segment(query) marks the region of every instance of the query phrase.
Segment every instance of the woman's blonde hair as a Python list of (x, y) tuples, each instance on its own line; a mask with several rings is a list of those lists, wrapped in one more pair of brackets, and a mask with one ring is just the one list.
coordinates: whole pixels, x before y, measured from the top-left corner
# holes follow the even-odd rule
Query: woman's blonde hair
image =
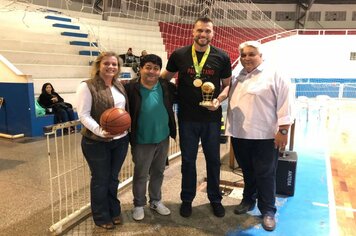
[(99, 74), (100, 68), (100, 64), (103, 58), (106, 57), (112, 57), (112, 56), (117, 58), (118, 68), (118, 72), (114, 77), (115, 80), (118, 76), (120, 72), (121, 67), (119, 59), (119, 57), (115, 52), (109, 51), (107, 52), (101, 52), (97, 57), (93, 63), (92, 66), (91, 74), (91, 78), (93, 78), (97, 75)]

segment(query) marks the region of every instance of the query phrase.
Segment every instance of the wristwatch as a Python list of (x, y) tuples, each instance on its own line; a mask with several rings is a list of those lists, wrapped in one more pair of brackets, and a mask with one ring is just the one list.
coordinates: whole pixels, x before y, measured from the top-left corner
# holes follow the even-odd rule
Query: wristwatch
[(279, 129), (279, 132), (283, 135), (287, 135), (288, 134), (288, 130), (286, 129)]

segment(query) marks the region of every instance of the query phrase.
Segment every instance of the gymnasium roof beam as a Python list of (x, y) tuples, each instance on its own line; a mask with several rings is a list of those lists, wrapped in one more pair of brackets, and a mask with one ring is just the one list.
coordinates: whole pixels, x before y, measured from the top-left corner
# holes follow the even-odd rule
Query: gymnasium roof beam
[(316, 0), (311, 0), (303, 1), (299, 0), (296, 6), (296, 16), (295, 27), (296, 29), (300, 29), (300, 28), (304, 29), (308, 11), (309, 11), (315, 1)]

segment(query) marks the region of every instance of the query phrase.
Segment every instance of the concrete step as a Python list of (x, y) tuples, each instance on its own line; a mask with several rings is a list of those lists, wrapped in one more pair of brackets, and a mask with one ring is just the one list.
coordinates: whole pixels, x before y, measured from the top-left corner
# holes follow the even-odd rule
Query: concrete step
[[(78, 86), (81, 82), (86, 80), (89, 79), (89, 75), (85, 78), (79, 77), (70, 77), (66, 78), (58, 77), (44, 77), (40, 78), (35, 76), (33, 77), (34, 91), (35, 95), (38, 96), (40, 95), (42, 86), (43, 84), (48, 82), (52, 84), (56, 91), (57, 92), (61, 95), (63, 93), (68, 94), (72, 94), (76, 92)], [(135, 77), (135, 73), (133, 72), (131, 67), (122, 67), (120, 71), (126, 74), (130, 74), (130, 77), (126, 79), (129, 79)]]
[(131, 46), (136, 46), (134, 45), (137, 41), (138, 42), (149, 44), (163, 44), (163, 38), (159, 37), (145, 37), (141, 35), (118, 34), (116, 34), (112, 35), (108, 34), (99, 34), (101, 35), (97, 37), (98, 41), (107, 42), (111, 42), (120, 44), (120, 42), (124, 41), (128, 41), (132, 42)]
[(79, 55), (88, 56), (97, 56), (101, 53), (99, 51), (89, 50), (81, 50), (80, 52), (79, 50)]
[(165, 53), (165, 47), (163, 44), (155, 43), (147, 43), (147, 42), (131, 40), (127, 39), (128, 40), (115, 41), (111, 41), (107, 40), (107, 41), (103, 40), (99, 40), (98, 43), (98, 48), (101, 49), (108, 50), (112, 50), (120, 54), (122, 54), (126, 53), (128, 48), (132, 48), (135, 55), (139, 56), (142, 50), (145, 50), (150, 52), (151, 53), (156, 52), (156, 54), (160, 52)]
[(60, 32), (55, 32), (57, 33), (44, 31), (40, 32), (32, 32), (20, 30), (13, 30), (15, 29), (7, 30), (6, 29), (3, 31), (7, 33), (5, 34), (0, 34), (0, 39), (5, 40), (16, 40), (20, 41), (24, 40), (29, 41), (34, 41), (38, 43), (40, 42), (43, 43), (65, 43), (69, 44), (69, 41), (71, 41), (71, 37), (64, 37), (60, 35)]
[(53, 20), (58, 21), (69, 22), (73, 21), (69, 18), (67, 17), (61, 17), (49, 15), (48, 15), (44, 17), (46, 18), (45, 19)]
[(64, 65), (81, 65), (85, 66), (89, 65), (89, 61), (93, 59), (90, 57), (78, 55), (78, 51), (74, 54), (52, 53), (47, 53), (49, 52), (44, 53), (36, 52), (21, 51), (5, 50), (0, 50), (0, 54), (2, 55), (12, 63), (21, 64), (41, 64)]
[(88, 38), (88, 34), (84, 33), (81, 33), (73, 32), (66, 31), (64, 32), (59, 33), (63, 36), (73, 37), (80, 38)]
[[(88, 79), (89, 79), (89, 74), (88, 77), (84, 78), (78, 77), (80, 78), (70, 77), (65, 78), (61, 77), (45, 77), (41, 78), (34, 76), (33, 79), (34, 91), (35, 97), (38, 97), (41, 93), (41, 89), (43, 84), (48, 82), (52, 84), (55, 89), (65, 101), (71, 103), (74, 107), (75, 109), (76, 105), (76, 90), (80, 83)], [(136, 74), (133, 72), (131, 67), (122, 67), (120, 71), (126, 74), (127, 75), (131, 75), (122, 79), (129, 80), (133, 78), (136, 78)]]
[(136, 25), (142, 25), (146, 27), (151, 27), (149, 26), (155, 27), (153, 26), (158, 26), (158, 23), (154, 21), (144, 20), (134, 19), (130, 18), (120, 17), (109, 16), (108, 18), (108, 24), (110, 24), (109, 22), (112, 22), (118, 24)]
[(70, 41), (70, 45), (85, 46), (89, 46), (87, 47), (92, 46), (96, 47), (99, 45), (95, 42), (90, 43), (89, 41)]
[(46, 78), (50, 77), (57, 78), (74, 78), (72, 77), (81, 78), (88, 78), (90, 74), (90, 66), (72, 65), (59, 65), (37, 64), (20, 64), (14, 63), (14, 64), (19, 70), (25, 74), (32, 75), (32, 77), (41, 78)]
[[(90, 29), (91, 33), (92, 32), (96, 35), (101, 35), (110, 34), (107, 36), (113, 36), (113, 34), (120, 35), (134, 35), (144, 37), (156, 37), (160, 38), (161, 36), (161, 32), (160, 34), (159, 28), (151, 29), (153, 30), (142, 30), (138, 28), (138, 25), (133, 25), (129, 28), (125, 28), (116, 26), (117, 27), (111, 27), (103, 26), (99, 25), (101, 26), (92, 26)], [(84, 26), (81, 25), (82, 29), (85, 29)]]
[(128, 29), (135, 29), (145, 31), (159, 31), (159, 26), (157, 22), (149, 21), (137, 20), (119, 17), (113, 17), (109, 16), (107, 21), (103, 21), (99, 18), (100, 19), (90, 18), (79, 18), (78, 22), (79, 22), (85, 25), (92, 25), (96, 27), (98, 26), (103, 27), (110, 27)]
[(0, 50), (4, 50), (23, 51), (37, 52), (42, 53), (40, 52), (53, 53), (73, 54), (77, 55), (80, 50), (85, 50), (89, 48), (86, 46), (81, 46), (69, 45), (69, 42), (58, 42), (59, 40), (56, 41), (52, 43), (44, 42), (39, 43), (38, 41), (24, 41), (18, 40), (4, 39), (0, 39)]
[(80, 26), (75, 25), (71, 25), (59, 23), (55, 23), (51, 25), (54, 27), (67, 29), (69, 29), (80, 30)]
[(47, 77), (43, 78), (34, 77), (33, 79), (34, 89), (35, 96), (39, 96), (41, 93), (41, 89), (43, 84), (48, 82), (52, 84), (55, 89), (55, 91), (59, 93), (59, 94), (66, 93), (75, 93), (78, 86), (81, 82), (90, 78), (61, 78), (57, 77), (55, 78), (51, 77)]

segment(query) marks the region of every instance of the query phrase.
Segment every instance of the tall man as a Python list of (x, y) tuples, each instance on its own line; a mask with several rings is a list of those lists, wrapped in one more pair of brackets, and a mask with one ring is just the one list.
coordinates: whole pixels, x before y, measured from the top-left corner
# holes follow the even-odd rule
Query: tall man
[(239, 47), (241, 64), (243, 68), (234, 80), (230, 88), (226, 129), (226, 133), (232, 137), (231, 140), (236, 159), (243, 172), (244, 184), (243, 198), (240, 204), (234, 210), (235, 214), (243, 214), (253, 209), (258, 199), (258, 207), (263, 217), (262, 225), (265, 230), (269, 231), (273, 231), (276, 225), (274, 216), (276, 211), (275, 202), (276, 176), (276, 172), (278, 157), (278, 148), (284, 149), (288, 140), (288, 130), (293, 121), (291, 114), (291, 109), (289, 95), (289, 81), (273, 69), (263, 62), (260, 42), (252, 41), (243, 42)]
[(175, 85), (163, 79), (159, 79), (162, 65), (162, 61), (160, 57), (153, 54), (148, 54), (140, 62), (140, 79), (133, 83), (126, 84), (125, 87), (129, 101), (130, 113), (132, 120), (130, 139), (132, 150), (133, 161), (135, 165), (134, 169), (133, 184), (134, 208), (132, 212), (133, 219), (140, 221), (144, 218), (144, 207), (147, 202), (146, 196), (147, 182), (149, 178), (149, 196), (150, 208), (162, 215), (170, 215), (170, 210), (161, 202), (161, 189), (168, 151), (169, 145), (169, 137), (176, 138), (176, 127), (175, 118), (173, 110), (173, 103), (176, 89)]
[[(181, 216), (188, 217), (192, 214), (192, 202), (196, 195), (197, 174), (196, 171), (196, 161), (199, 143), (201, 141), (206, 161), (207, 175), (207, 193), (215, 216), (222, 217), (225, 215), (225, 210), (221, 203), (222, 197), (219, 187), (220, 177), (220, 132), (222, 111), (219, 104), (227, 97), (231, 74), (231, 64), (229, 56), (222, 50), (210, 45), (212, 39), (214, 34), (212, 21), (207, 17), (196, 19), (193, 30), (193, 44), (178, 49), (173, 52), (169, 59), (165, 70), (162, 74), (162, 78), (171, 79), (176, 72), (179, 72), (178, 81), (178, 115), (180, 142), (180, 146), (182, 154), (182, 170), (181, 197), (182, 203), (180, 209)], [(204, 82), (210, 82), (214, 84), (215, 88), (213, 95), (212, 105), (205, 107), (198, 105), (203, 100), (201, 87)]]

